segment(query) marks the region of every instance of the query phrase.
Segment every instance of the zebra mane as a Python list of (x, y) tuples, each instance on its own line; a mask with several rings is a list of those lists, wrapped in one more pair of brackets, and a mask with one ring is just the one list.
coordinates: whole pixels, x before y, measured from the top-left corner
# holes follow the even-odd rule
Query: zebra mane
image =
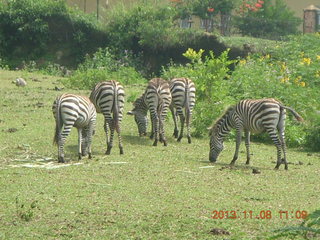
[(209, 129), (209, 136), (211, 136), (216, 132), (217, 132), (219, 128), (229, 115), (230, 113), (234, 111), (235, 107), (235, 105), (228, 107), (227, 110), (225, 110), (223, 114), (213, 123), (211, 127), (207, 128)]

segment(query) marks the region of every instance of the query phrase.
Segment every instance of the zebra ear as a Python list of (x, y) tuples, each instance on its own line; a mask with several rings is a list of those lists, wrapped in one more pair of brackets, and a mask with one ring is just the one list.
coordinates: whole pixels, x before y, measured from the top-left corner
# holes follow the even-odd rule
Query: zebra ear
[(133, 111), (129, 111), (128, 110), (127, 115), (134, 115), (134, 112)]

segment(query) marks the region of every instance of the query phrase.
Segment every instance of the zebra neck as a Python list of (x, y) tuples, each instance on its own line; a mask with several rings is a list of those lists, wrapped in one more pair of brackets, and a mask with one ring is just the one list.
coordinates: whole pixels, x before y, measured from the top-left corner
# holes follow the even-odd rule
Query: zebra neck
[(223, 118), (219, 125), (218, 130), (218, 134), (217, 134), (219, 138), (223, 139), (228, 135), (232, 128), (232, 122), (231, 115), (229, 114)]
[(145, 100), (145, 94), (144, 94), (138, 98), (135, 102), (135, 109), (144, 113), (147, 114), (148, 108), (147, 104)]

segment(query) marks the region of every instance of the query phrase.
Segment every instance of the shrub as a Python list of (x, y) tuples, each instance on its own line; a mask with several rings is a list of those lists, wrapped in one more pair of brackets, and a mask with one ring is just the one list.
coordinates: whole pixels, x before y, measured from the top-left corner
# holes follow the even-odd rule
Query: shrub
[(239, 16), (235, 17), (235, 26), (243, 33), (241, 34), (257, 37), (274, 39), (278, 39), (282, 36), (286, 36), (290, 34), (296, 34), (298, 31), (298, 27), (302, 21), (298, 17), (294, 16), (294, 12), (287, 7), (286, 3), (282, 0), (276, 0), (273, 4), (270, 0), (260, 1), (251, 1), (251, 4), (247, 2), (243, 2), (243, 4), (239, 10)]
[(147, 82), (142, 76), (142, 75), (136, 71), (134, 67), (129, 63), (131, 63), (129, 55), (125, 55), (123, 58), (119, 59), (113, 54), (111, 52), (109, 48), (104, 49), (99, 49), (91, 58), (88, 54), (83, 64), (80, 64), (78, 70), (68, 79), (63, 80), (63, 83), (67, 86), (72, 88), (83, 89), (90, 89), (98, 82), (114, 79), (126, 85), (130, 84)]
[(44, 0), (26, 0), (22, 1), (12, 0), (5, 0), (0, 2), (0, 54), (6, 57), (12, 66), (19, 66), (22, 60), (28, 61), (41, 59), (42, 63), (45, 58), (63, 63), (68, 59), (72, 64), (81, 62), (85, 54), (94, 51), (101, 43), (104, 35), (93, 17), (85, 14), (79, 10), (68, 8), (65, 1), (61, 0), (54, 1)]
[(192, 49), (188, 49), (184, 56), (192, 62), (184, 66), (177, 66), (173, 65), (168, 68), (163, 70), (162, 76), (167, 79), (175, 77), (188, 77), (194, 81), (197, 89), (196, 94), (197, 99), (193, 117), (193, 124), (195, 128), (195, 135), (198, 136), (205, 134), (207, 132), (207, 128), (215, 118), (219, 116), (224, 108), (231, 103), (233, 99), (228, 96), (229, 88), (228, 82), (229, 74), (229, 70), (228, 66), (235, 62), (232, 60), (228, 60), (228, 50), (224, 51), (220, 56), (216, 57), (212, 51), (202, 60), (203, 49), (197, 52)]

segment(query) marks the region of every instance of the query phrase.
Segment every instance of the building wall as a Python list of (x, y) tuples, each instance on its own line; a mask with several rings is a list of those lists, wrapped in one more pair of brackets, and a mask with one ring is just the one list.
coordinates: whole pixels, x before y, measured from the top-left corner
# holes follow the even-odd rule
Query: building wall
[(296, 16), (302, 19), (303, 19), (303, 9), (311, 5), (316, 5), (320, 6), (320, 0), (284, 0), (285, 3), (286, 1), (287, 6), (294, 11)]

